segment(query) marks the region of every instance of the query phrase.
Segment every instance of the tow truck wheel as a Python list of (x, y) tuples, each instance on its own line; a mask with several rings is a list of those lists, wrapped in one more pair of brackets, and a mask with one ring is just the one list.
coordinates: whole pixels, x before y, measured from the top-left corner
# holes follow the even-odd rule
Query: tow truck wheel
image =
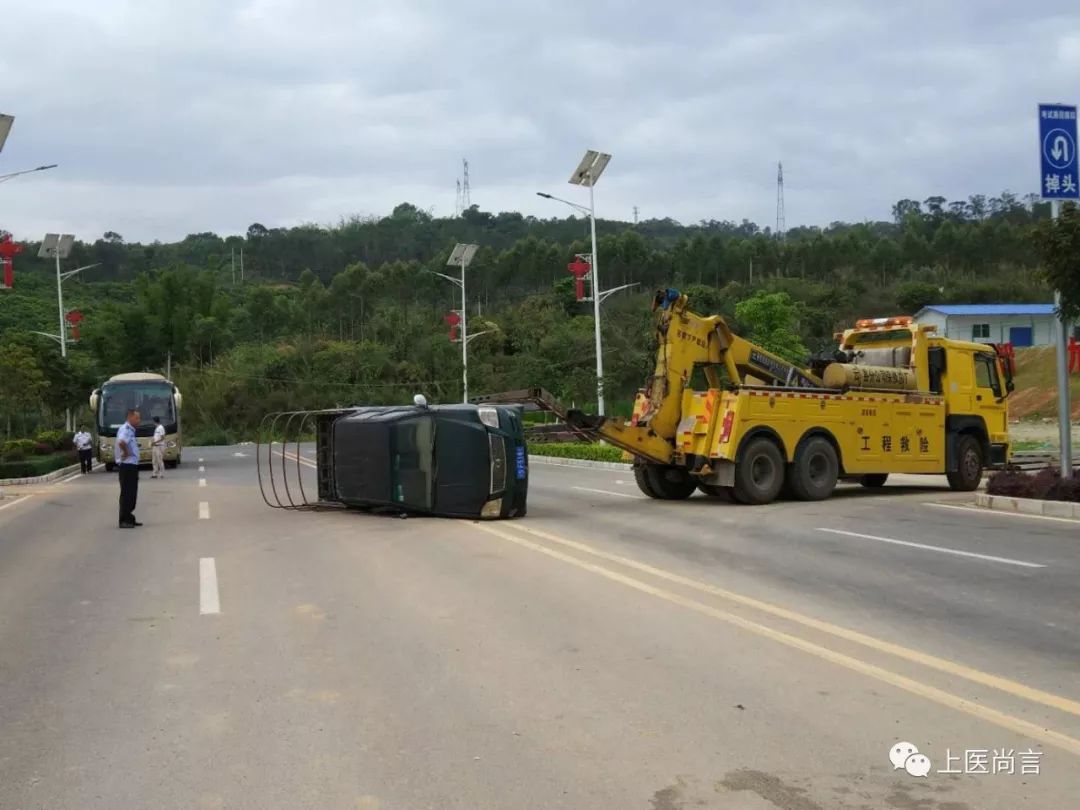
[(715, 498), (721, 500), (728, 501), (732, 501), (732, 488), (730, 487), (700, 483), (697, 486), (700, 491), (711, 498)]
[(976, 489), (981, 481), (983, 469), (983, 456), (980, 442), (976, 437), (969, 435), (964, 435), (959, 438), (957, 446), (958, 467), (956, 471), (947, 473), (947, 479), (952, 490), (957, 491), (972, 491)]
[(879, 488), (884, 486), (888, 477), (888, 473), (880, 473), (876, 474), (866, 474), (859, 476), (858, 480), (861, 486), (868, 488)]
[(735, 471), (735, 481), (732, 492), (736, 500), (744, 504), (765, 504), (775, 500), (783, 485), (785, 464), (781, 452), (775, 443), (767, 438), (761, 437), (752, 440), (740, 454)]
[(635, 479), (641, 491), (652, 498), (668, 500), (682, 500), (690, 497), (697, 487), (697, 482), (684, 470), (678, 467), (652, 464), (634, 466)]
[(794, 460), (787, 470), (787, 482), (796, 499), (808, 501), (822, 500), (830, 496), (835, 488), (838, 479), (839, 463), (835, 449), (828, 440), (821, 436), (814, 436), (801, 444), (796, 452)]

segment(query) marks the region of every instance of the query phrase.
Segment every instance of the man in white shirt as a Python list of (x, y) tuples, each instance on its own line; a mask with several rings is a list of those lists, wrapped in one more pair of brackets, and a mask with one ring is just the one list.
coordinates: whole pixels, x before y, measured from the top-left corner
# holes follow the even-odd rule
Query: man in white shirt
[(154, 416), (153, 420), (155, 427), (151, 444), (153, 469), (152, 478), (164, 478), (164, 459), (165, 439), (166, 431), (158, 416)]
[(73, 443), (78, 453), (82, 473), (86, 474), (91, 472), (93, 463), (92, 456), (92, 437), (90, 433), (86, 431), (84, 426), (80, 425), (79, 431), (74, 434), (73, 439)]

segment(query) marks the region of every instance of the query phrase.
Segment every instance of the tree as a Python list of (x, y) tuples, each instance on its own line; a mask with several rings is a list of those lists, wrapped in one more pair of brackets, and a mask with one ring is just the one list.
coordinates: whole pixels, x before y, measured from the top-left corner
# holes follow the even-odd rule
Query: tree
[(1080, 209), (1075, 204), (1063, 203), (1058, 220), (1044, 220), (1035, 229), (1033, 240), (1042, 262), (1042, 276), (1051, 287), (1061, 293), (1061, 317), (1070, 322), (1080, 319)]
[(896, 300), (903, 313), (914, 314), (925, 306), (940, 302), (942, 294), (937, 285), (922, 281), (909, 281), (898, 285), (896, 292)]
[(781, 292), (772, 293), (760, 292), (751, 297), (738, 303), (735, 308), (735, 317), (744, 328), (749, 328), (749, 338), (762, 347), (795, 363), (802, 363), (806, 358), (808, 352), (798, 333), (798, 324), (801, 308), (787, 293)]
[(0, 345), (0, 411), (6, 416), (6, 434), (10, 439), (12, 417), (17, 414), (21, 417), (25, 411), (38, 404), (47, 387), (48, 382), (32, 351), (26, 347), (13, 342)]

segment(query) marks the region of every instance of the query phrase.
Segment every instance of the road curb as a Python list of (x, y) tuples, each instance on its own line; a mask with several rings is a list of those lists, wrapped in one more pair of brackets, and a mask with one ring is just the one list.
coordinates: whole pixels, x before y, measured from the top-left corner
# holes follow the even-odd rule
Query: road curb
[(529, 454), (529, 463), (547, 464), (557, 466), (628, 471), (632, 469), (632, 464), (620, 462), (608, 462), (547, 456), (540, 456)]
[(976, 493), (976, 505), (992, 510), (1076, 520), (1080, 522), (1080, 503), (1023, 498)]
[(59, 469), (45, 475), (32, 477), (0, 479), (0, 486), (11, 486), (35, 484), (48, 483), (76, 472), (80, 471), (81, 467), (79, 463), (75, 463), (66, 467)]

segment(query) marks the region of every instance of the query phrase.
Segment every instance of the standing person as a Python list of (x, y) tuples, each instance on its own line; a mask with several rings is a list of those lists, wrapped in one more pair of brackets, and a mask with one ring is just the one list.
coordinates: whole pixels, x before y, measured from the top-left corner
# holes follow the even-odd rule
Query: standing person
[(73, 435), (73, 443), (78, 452), (81, 470), (83, 474), (91, 473), (93, 464), (92, 455), (92, 435), (85, 430), (85, 426), (79, 425), (79, 431)]
[(139, 449), (136, 437), (136, 429), (140, 423), (140, 415), (137, 409), (128, 409), (126, 422), (121, 425), (117, 432), (114, 458), (119, 474), (120, 487), (119, 508), (119, 528), (132, 528), (143, 525), (135, 519), (134, 511), (136, 506), (138, 489)]
[(158, 416), (154, 416), (153, 421), (155, 424), (151, 447), (153, 468), (152, 478), (164, 478), (164, 459), (165, 439), (166, 431)]

